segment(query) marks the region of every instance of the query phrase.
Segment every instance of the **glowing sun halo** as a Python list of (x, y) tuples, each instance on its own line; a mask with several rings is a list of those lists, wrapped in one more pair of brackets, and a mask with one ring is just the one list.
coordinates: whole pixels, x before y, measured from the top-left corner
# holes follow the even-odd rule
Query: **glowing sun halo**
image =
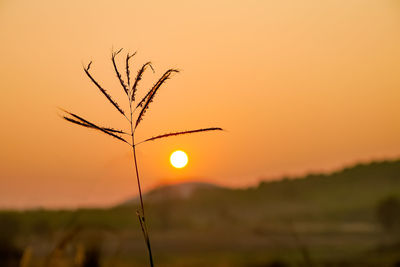
[(187, 154), (183, 151), (181, 150), (177, 150), (172, 153), (170, 157), (170, 162), (173, 167), (178, 168), (182, 168), (186, 166), (188, 162), (188, 158)]

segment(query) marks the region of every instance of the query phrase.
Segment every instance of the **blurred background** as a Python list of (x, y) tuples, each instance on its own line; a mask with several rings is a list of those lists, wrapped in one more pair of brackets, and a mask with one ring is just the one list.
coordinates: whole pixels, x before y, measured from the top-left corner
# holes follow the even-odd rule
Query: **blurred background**
[[(137, 188), (130, 150), (107, 136), (68, 124), (60, 118), (59, 106), (94, 121), (111, 127), (127, 129), (126, 123), (86, 77), (82, 67), (92, 61), (91, 73), (126, 110), (124, 95), (112, 67), (111, 52), (124, 48), (116, 62), (122, 66), (127, 52), (138, 52), (132, 60), (131, 73), (135, 74), (144, 62), (152, 61), (155, 71), (146, 72), (137, 92), (141, 98), (167, 68), (177, 68), (181, 71), (164, 85), (136, 134), (138, 141), (172, 131), (215, 126), (225, 128), (226, 132), (183, 136), (138, 146), (138, 155), (156, 266), (400, 266), (400, 163), (398, 159), (400, 148), (400, 74), (400, 4), (399, 0), (255, 1), (98, 1), (0, 0), (0, 90), (0, 118), (3, 126), (0, 132), (0, 266), (147, 266), (147, 256), (135, 212), (137, 208)], [(190, 162), (184, 169), (174, 169), (169, 162), (169, 155), (176, 149), (186, 150)]]

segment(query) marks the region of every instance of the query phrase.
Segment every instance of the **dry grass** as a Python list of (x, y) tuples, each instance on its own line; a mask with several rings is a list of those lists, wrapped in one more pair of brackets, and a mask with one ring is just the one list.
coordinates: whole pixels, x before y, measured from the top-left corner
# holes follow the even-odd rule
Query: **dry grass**
[(128, 52), (125, 60), (126, 82), (124, 80), (119, 70), (116, 62), (116, 58), (122, 50), (122, 49), (112, 53), (111, 59), (115, 73), (127, 97), (130, 111), (128, 115), (124, 112), (120, 106), (111, 96), (93, 77), (89, 72), (92, 62), (83, 68), (86, 74), (92, 82), (115, 108), (120, 113), (125, 117), (130, 127), (130, 133), (108, 127), (103, 127), (87, 120), (80, 116), (68, 111), (62, 110), (65, 114), (61, 117), (69, 122), (83, 127), (97, 130), (127, 144), (131, 147), (133, 155), (133, 160), (137, 181), (140, 201), (140, 205), (137, 214), (146, 245), (149, 255), (150, 266), (154, 266), (148, 229), (145, 217), (145, 211), (144, 207), (139, 173), (136, 154), (136, 146), (140, 143), (151, 141), (174, 136), (211, 131), (219, 131), (223, 129), (216, 127), (212, 127), (193, 130), (183, 131), (164, 134), (149, 138), (139, 143), (135, 143), (135, 132), (140, 123), (143, 119), (146, 112), (153, 101), (157, 93), (165, 82), (170, 78), (172, 74), (180, 72), (175, 69), (168, 69), (150, 89), (140, 102), (136, 103), (135, 95), (138, 89), (139, 81), (141, 80), (145, 70), (149, 67), (155, 72), (150, 62), (145, 63), (138, 71), (132, 86), (131, 83), (129, 61), (136, 53), (130, 55)]

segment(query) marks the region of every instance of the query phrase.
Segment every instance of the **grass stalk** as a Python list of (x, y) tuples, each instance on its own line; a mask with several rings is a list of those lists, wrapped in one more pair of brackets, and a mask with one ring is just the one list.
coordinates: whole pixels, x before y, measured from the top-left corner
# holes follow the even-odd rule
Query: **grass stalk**
[[(86, 128), (92, 128), (117, 139), (123, 142), (131, 147), (133, 156), (133, 160), (138, 188), (140, 202), (140, 206), (136, 213), (138, 217), (140, 225), (144, 238), (149, 257), (150, 266), (153, 267), (154, 264), (148, 228), (145, 214), (143, 196), (140, 177), (138, 167), (136, 151), (136, 146), (141, 143), (157, 140), (179, 135), (183, 135), (210, 131), (223, 130), (218, 127), (212, 127), (178, 132), (174, 132), (167, 134), (158, 135), (135, 144), (135, 132), (138, 127), (139, 123), (143, 120), (144, 114), (149, 108), (149, 104), (153, 101), (155, 95), (164, 82), (169, 79), (172, 73), (178, 72), (178, 70), (172, 69), (167, 70), (153, 86), (139, 103), (135, 103), (135, 95), (138, 83), (142, 78), (143, 73), (148, 65), (154, 71), (150, 62), (145, 63), (139, 70), (136, 76), (134, 84), (130, 88), (130, 82), (129, 59), (137, 53), (131, 55), (127, 54), (126, 61), (126, 73), (128, 86), (126, 85), (118, 69), (115, 59), (122, 49), (117, 52), (112, 52), (111, 62), (118, 79), (128, 99), (130, 111), (130, 117), (127, 116), (120, 106), (111, 96), (93, 77), (89, 71), (92, 61), (83, 69), (90, 80), (119, 112), (123, 116), (126, 118), (130, 125), (130, 133), (122, 130), (115, 130), (115, 128), (103, 127), (93, 123), (76, 114), (60, 109), (66, 114), (61, 117), (67, 121), (76, 125)], [(135, 111), (139, 108), (141, 108), (135, 122), (133, 118)], [(122, 135), (131, 135), (131, 144), (127, 139)]]
[(130, 126), (132, 142), (133, 161), (134, 165), (138, 188), (140, 203), (140, 212), (137, 212), (137, 214), (146, 245), (148, 251), (150, 266), (153, 267), (154, 265), (151, 247), (150, 239), (146, 222), (144, 206), (142, 193), (139, 173), (138, 168), (136, 152), (136, 146), (134, 140), (134, 135), (135, 133), (133, 123), (133, 116), (132, 103), (133, 101), (131, 97), (129, 98), (130, 114)]

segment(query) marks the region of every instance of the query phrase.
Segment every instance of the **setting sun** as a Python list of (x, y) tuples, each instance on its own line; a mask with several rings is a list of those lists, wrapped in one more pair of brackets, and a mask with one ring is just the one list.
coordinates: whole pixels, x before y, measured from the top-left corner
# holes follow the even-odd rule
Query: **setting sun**
[(170, 162), (173, 167), (178, 168), (182, 168), (186, 166), (188, 162), (188, 158), (187, 154), (184, 151), (178, 150), (172, 153), (170, 157)]

